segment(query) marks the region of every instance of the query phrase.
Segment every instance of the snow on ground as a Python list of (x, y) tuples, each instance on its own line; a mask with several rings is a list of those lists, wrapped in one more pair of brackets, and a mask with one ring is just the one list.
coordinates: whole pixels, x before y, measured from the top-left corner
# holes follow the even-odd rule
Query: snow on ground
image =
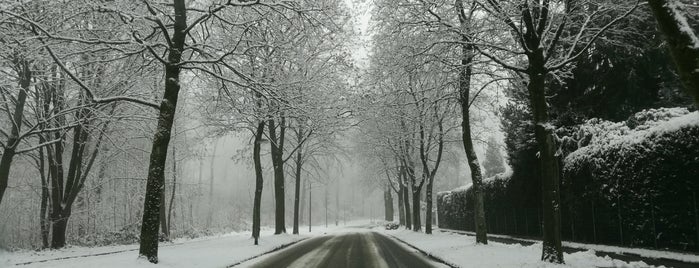
[(686, 254), (677, 252), (666, 251), (637, 248), (628, 248), (615, 246), (588, 244), (563, 241), (563, 246), (572, 248), (592, 250), (600, 252), (609, 252), (621, 254), (633, 254), (645, 257), (660, 259), (661, 258), (681, 261), (686, 262), (699, 263), (699, 255)]
[[(353, 228), (342, 226), (328, 226), (327, 228), (319, 226), (313, 226), (310, 234), (307, 226), (300, 226), (300, 235), (285, 234), (281, 235), (273, 235), (273, 229), (263, 230), (259, 241), (260, 245), (255, 247), (250, 232), (231, 233), (223, 235), (193, 239), (177, 239), (170, 243), (161, 243), (159, 249), (159, 267), (226, 267), (249, 259), (274, 250), (280, 247), (317, 235), (333, 232), (353, 231)], [(136, 267), (153, 268), (154, 266), (145, 260), (138, 258), (138, 245), (117, 245), (119, 246), (87, 247), (69, 247), (58, 250), (6, 252), (0, 250), (0, 268), (9, 267), (23, 267), (30, 268), (45, 267), (55, 268), (66, 267), (77, 268), (88, 267), (109, 268)], [(370, 221), (353, 221), (347, 223), (347, 226), (368, 226)], [(291, 227), (286, 231), (291, 232)]]
[[(254, 246), (249, 233), (235, 233), (216, 237), (171, 243), (162, 243), (159, 250), (159, 267), (224, 267), (250, 258), (275, 249), (283, 245), (307, 238), (307, 236), (286, 235), (272, 235), (270, 231), (261, 236), (260, 246)], [(101, 268), (116, 267), (154, 267), (144, 259), (138, 259), (138, 245), (125, 246), (89, 248), (76, 247), (53, 251), (4, 253), (8, 256), (0, 256), (0, 267), (30, 262), (30, 264), (15, 267), (97, 267)], [(117, 252), (112, 254), (82, 257), (81, 256), (99, 254), (108, 252)], [(45, 262), (36, 261), (49, 260)], [(67, 258), (60, 260), (54, 259)]]
[(560, 265), (542, 262), (540, 258), (543, 245), (539, 242), (531, 246), (510, 245), (489, 241), (488, 245), (475, 245), (475, 237), (449, 233), (436, 232), (432, 235), (406, 230), (395, 230), (385, 232), (451, 265), (458, 267), (542, 267), (550, 268), (567, 267), (578, 267), (582, 268), (595, 267), (652, 267), (642, 262), (629, 263), (607, 257), (603, 258), (596, 256), (593, 250), (564, 255), (566, 265)]
[[(670, 251), (656, 250), (640, 248), (634, 248), (615, 246), (591, 244), (563, 241), (562, 244), (565, 247), (586, 250), (593, 250), (599, 252), (605, 252), (621, 254), (632, 254), (644, 257), (659, 259), (661, 258), (666, 259), (675, 260), (683, 262), (699, 263), (699, 255), (690, 254)], [(497, 234), (488, 234), (488, 237), (495, 237), (535, 243), (539, 243), (540, 241), (536, 240)], [(476, 235), (472, 232), (446, 229), (441, 229), (450, 232)]]

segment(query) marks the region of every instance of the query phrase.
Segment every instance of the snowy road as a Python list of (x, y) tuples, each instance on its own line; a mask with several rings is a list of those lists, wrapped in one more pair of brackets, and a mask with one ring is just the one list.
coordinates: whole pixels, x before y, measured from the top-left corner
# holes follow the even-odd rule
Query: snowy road
[(435, 262), (415, 250), (407, 247), (393, 239), (375, 232), (354, 232), (352, 233), (340, 233), (313, 238), (264, 257), (240, 265), (240, 267), (252, 267), (256, 268), (271, 267), (332, 267), (336, 268), (373, 267), (449, 267)]

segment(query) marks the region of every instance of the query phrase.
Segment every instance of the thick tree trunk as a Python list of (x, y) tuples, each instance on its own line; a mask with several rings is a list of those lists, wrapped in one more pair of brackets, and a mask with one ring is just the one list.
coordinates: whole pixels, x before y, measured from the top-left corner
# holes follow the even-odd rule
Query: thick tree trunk
[[(299, 234), (299, 220), (300, 198), (301, 179), (302, 165), (302, 149), (300, 146), (297, 151), (296, 159), (295, 182), (294, 208), (293, 230), (292, 234)], [(299, 141), (301, 141), (301, 137), (299, 137)]]
[(253, 225), (252, 229), (254, 241), (255, 245), (258, 245), (258, 242), (260, 234), (260, 227), (261, 221), (260, 216), (261, 204), (261, 200), (264, 181), (263, 178), (263, 172), (261, 162), (260, 150), (264, 131), (264, 121), (260, 121), (258, 124), (255, 135), (253, 151), (253, 157), (255, 170), (256, 180), (255, 193), (254, 197), (253, 218)]
[(421, 205), (420, 199), (421, 195), (421, 191), (422, 185), (414, 185), (412, 190), (413, 206), (413, 211), (412, 213), (413, 217), (412, 226), (413, 231), (421, 231), (421, 215), (420, 211)]
[(150, 159), (146, 189), (141, 229), (139, 254), (153, 263), (158, 263), (158, 245), (159, 219), (158, 215), (161, 202), (164, 183), (164, 172), (168, 148), (171, 136), (171, 131), (174, 119), (180, 86), (180, 63), (185, 42), (186, 18), (186, 7), (185, 0), (174, 0), (174, 9), (175, 17), (171, 46), (168, 53), (168, 62), (165, 67), (165, 92), (159, 110), (158, 124), (154, 136)]
[(284, 174), (283, 148), (285, 125), (283, 117), (280, 123), (280, 134), (278, 139), (276, 135), (276, 126), (274, 120), (269, 120), (269, 131), (271, 142), (271, 155), (273, 164), (274, 176), (275, 209), (275, 234), (279, 234), (286, 233), (285, 224), (285, 209)]
[(68, 220), (70, 216), (70, 210), (65, 210), (60, 212), (56, 213), (55, 218), (52, 220), (51, 225), (52, 233), (51, 231), (52, 239), (51, 244), (51, 248), (56, 249), (63, 248), (66, 244), (66, 233)]
[(535, 131), (535, 136), (538, 145), (542, 176), (543, 240), (542, 260), (555, 263), (564, 263), (561, 241), (561, 221), (559, 183), (560, 179), (559, 166), (556, 154), (556, 146), (553, 135), (553, 128), (549, 123), (549, 117), (546, 100), (545, 91), (545, 78), (546, 72), (544, 66), (544, 59), (542, 47), (529, 54), (529, 66), (528, 73), (529, 79), (528, 88), (530, 101), (534, 117)]
[(8, 186), (10, 171), (13, 159), (16, 153), (16, 149), (19, 142), (19, 136), (23, 119), (24, 107), (26, 102), (27, 92), (29, 89), (32, 75), (29, 62), (25, 60), (17, 60), (16, 63), (17, 73), (19, 77), (19, 81), (20, 87), (14, 111), (11, 118), (12, 122), (10, 122), (12, 126), (9, 136), (4, 144), (3, 153), (0, 159), (0, 205), (3, 199), (4, 194)]
[(427, 184), (426, 185), (426, 193), (425, 200), (426, 204), (425, 221), (425, 233), (428, 234), (432, 234), (432, 223), (433, 219), (432, 215), (433, 205), (433, 187), (434, 177), (430, 178)]
[[(63, 157), (64, 148), (63, 141), (54, 144), (53, 150), (49, 149), (48, 152), (50, 176), (50, 189), (51, 209), (49, 219), (52, 231), (51, 248), (59, 248), (65, 245), (65, 227), (58, 223), (63, 218), (62, 211), (64, 210), (62, 197), (63, 193)], [(54, 105), (62, 108), (57, 99), (54, 99)], [(54, 133), (54, 138), (61, 138), (61, 133)], [(59, 237), (61, 232), (63, 233), (63, 238)]]
[[(474, 214), (474, 224), (476, 235), (476, 243), (483, 244), (487, 244), (487, 228), (484, 208), (482, 186), (482, 173), (477, 155), (474, 148), (470, 120), (470, 104), (471, 102), (470, 95), (472, 71), (472, 65), (475, 53), (475, 49), (472, 45), (462, 44), (461, 49), (461, 68), (459, 76), (459, 101), (461, 106), (462, 122), (462, 140), (465, 153), (471, 173), (472, 189), (474, 196), (473, 208)], [(461, 27), (463, 34), (468, 34), (470, 18), (466, 17), (464, 11), (463, 0), (457, 0), (456, 5)], [(462, 41), (468, 41), (464, 35)]]
[(2, 156), (0, 159), (0, 202), (2, 202), (2, 199), (7, 188), (8, 187), (10, 170), (15, 153), (15, 149), (13, 145), (17, 143), (17, 138), (10, 137), (7, 141), (7, 145), (4, 149)]
[(694, 99), (695, 103), (699, 106), (699, 59), (699, 40), (696, 35), (686, 21), (685, 16), (678, 7), (684, 5), (678, 0), (648, 0), (649, 6), (653, 12), (659, 27), (660, 32), (664, 35), (671, 55), (677, 67), (679, 76), (686, 90)]
[(390, 222), (394, 220), (393, 199), (391, 192), (390, 186), (386, 185), (384, 190), (384, 194), (385, 214), (385, 221), (389, 221)]

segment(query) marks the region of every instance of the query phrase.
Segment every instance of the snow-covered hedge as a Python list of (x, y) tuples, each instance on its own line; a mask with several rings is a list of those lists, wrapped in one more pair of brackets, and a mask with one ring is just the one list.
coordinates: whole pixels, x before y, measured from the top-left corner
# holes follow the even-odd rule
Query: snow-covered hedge
[[(490, 232), (507, 234), (524, 234), (525, 230), (531, 226), (531, 232), (538, 232), (538, 225), (535, 221), (536, 217), (536, 208), (515, 210), (515, 203), (522, 204), (518, 200), (519, 196), (512, 191), (518, 191), (517, 183), (510, 178), (511, 174), (499, 174), (485, 180), (483, 185), (484, 199), (488, 229)], [(453, 229), (470, 231), (474, 231), (473, 210), (473, 196), (470, 184), (450, 191), (440, 192), (437, 194), (438, 216), (438, 223), (439, 227)], [(518, 229), (512, 221), (519, 216), (522, 220), (528, 217), (530, 218), (529, 226), (522, 225)]]
[[(623, 122), (612, 122), (594, 119), (575, 127), (560, 130), (562, 174), (561, 188), (563, 233), (565, 240), (605, 244), (666, 248), (686, 250), (699, 250), (699, 217), (698, 213), (699, 199), (699, 112), (691, 112), (683, 108), (661, 108), (639, 112)], [(511, 179), (489, 181), (486, 185), (486, 211), (489, 232), (535, 236), (539, 234), (540, 205), (526, 200), (537, 197), (541, 193), (524, 190), (529, 185), (538, 183), (513, 174)], [(473, 230), (470, 190), (466, 187), (457, 190), (438, 194), (439, 227), (467, 230)]]
[(636, 114), (624, 122), (617, 123), (599, 120), (591, 120), (580, 126), (577, 135), (580, 148), (565, 157), (563, 168), (563, 194), (569, 196), (568, 206), (574, 220), (570, 222), (579, 226), (577, 237), (594, 238), (610, 243), (638, 246), (667, 247), (682, 249), (696, 249), (699, 238), (697, 216), (697, 192), (699, 184), (699, 112), (690, 112), (683, 108), (664, 108), (647, 110)]

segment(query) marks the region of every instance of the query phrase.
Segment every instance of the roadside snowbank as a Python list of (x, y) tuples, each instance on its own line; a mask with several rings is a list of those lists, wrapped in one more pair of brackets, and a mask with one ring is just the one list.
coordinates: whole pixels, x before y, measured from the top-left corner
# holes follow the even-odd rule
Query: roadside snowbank
[(596, 256), (593, 250), (564, 255), (566, 265), (558, 265), (540, 261), (541, 249), (541, 242), (537, 243), (531, 246), (513, 245), (491, 242), (487, 245), (476, 245), (474, 237), (448, 233), (435, 233), (431, 235), (405, 230), (399, 231), (384, 231), (387, 233), (423, 251), (456, 267), (545, 267), (549, 268), (566, 267), (578, 267), (582, 268), (595, 267), (652, 267), (642, 262), (628, 263), (620, 260), (616, 260), (608, 257), (604, 258)]
[[(262, 234), (259, 247), (254, 245), (249, 233), (233, 233), (216, 237), (212, 237), (189, 240), (179, 240), (172, 243), (161, 243), (159, 251), (159, 262), (158, 267), (225, 267), (248, 259), (273, 250), (282, 246), (307, 238), (307, 235), (273, 235), (271, 231), (267, 231)], [(89, 267), (109, 268), (134, 267), (155, 267), (145, 260), (138, 258), (138, 245), (118, 246), (98, 247), (92, 248), (74, 247), (58, 250), (52, 250), (36, 252), (32, 251), (9, 252), (0, 252), (0, 267), (7, 267), (11, 266), (32, 268), (37, 267), (49, 267), (53, 268), (66, 267), (76, 268)]]
[[(333, 232), (353, 232), (366, 230), (376, 225), (368, 220), (354, 220), (340, 226), (330, 225), (326, 227), (316, 225), (312, 226), (312, 232), (308, 233), (308, 226), (300, 226), (300, 235), (283, 234), (279, 235), (273, 235), (274, 230), (269, 228), (263, 229), (258, 247), (254, 245), (250, 232), (236, 232), (222, 235), (190, 239), (177, 239), (170, 243), (161, 243), (159, 249), (159, 262), (158, 267), (225, 267), (242, 262), (307, 238)], [(59, 268), (63, 267), (78, 268), (111, 268), (134, 267), (153, 268), (154, 266), (145, 260), (138, 258), (138, 245), (119, 245), (117, 246), (87, 247), (69, 247), (58, 250), (6, 252), (0, 250), (0, 268), (9, 267), (25, 267), (29, 268), (42, 267)]]

